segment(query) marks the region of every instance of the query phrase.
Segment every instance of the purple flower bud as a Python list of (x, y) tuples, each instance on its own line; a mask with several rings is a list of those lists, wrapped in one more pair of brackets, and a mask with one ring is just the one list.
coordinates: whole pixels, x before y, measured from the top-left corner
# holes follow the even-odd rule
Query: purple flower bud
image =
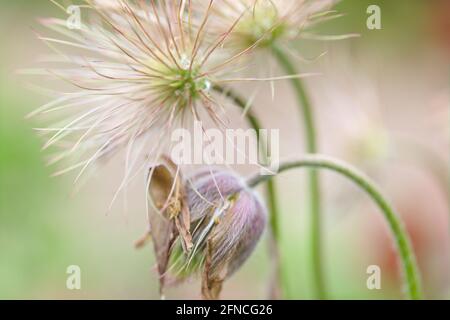
[(161, 294), (169, 271), (175, 271), (175, 277), (171, 283), (177, 282), (195, 271), (202, 270), (202, 292), (204, 299), (217, 299), (221, 290), (223, 281), (233, 274), (248, 258), (258, 242), (265, 227), (267, 214), (264, 206), (254, 191), (247, 187), (241, 178), (229, 172), (218, 170), (199, 171), (189, 178), (185, 178), (173, 162), (166, 160), (164, 164), (152, 168), (149, 193), (154, 209), (150, 214), (151, 232), (160, 281)]
[(266, 209), (254, 191), (248, 188), (243, 180), (232, 173), (217, 170), (210, 172), (201, 172), (191, 178), (192, 182), (187, 188), (187, 201), (191, 215), (191, 230), (193, 245), (191, 256), (201, 254), (204, 258), (202, 281), (202, 293), (205, 298), (213, 299), (218, 297), (224, 280), (235, 272), (247, 259), (255, 247), (265, 227), (267, 218)]

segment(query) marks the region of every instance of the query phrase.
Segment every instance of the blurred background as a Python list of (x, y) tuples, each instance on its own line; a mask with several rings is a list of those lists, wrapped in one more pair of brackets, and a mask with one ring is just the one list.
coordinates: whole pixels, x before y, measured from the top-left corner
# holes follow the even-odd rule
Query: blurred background
[[(322, 76), (308, 79), (307, 84), (313, 100), (320, 136), (320, 150), (324, 153), (339, 157), (361, 168), (377, 181), (403, 218), (417, 254), (427, 298), (450, 299), (450, 257), (448, 173), (449, 158), (450, 2), (446, 0), (343, 0), (336, 8), (346, 16), (322, 25), (318, 31), (323, 34), (359, 33), (362, 37), (338, 42), (305, 41), (298, 43), (299, 52), (312, 63), (298, 62), (300, 71), (320, 72)], [(157, 280), (151, 246), (135, 251), (133, 244), (146, 230), (143, 179), (127, 189), (126, 201), (120, 201), (108, 212), (109, 203), (122, 177), (123, 163), (119, 159), (99, 168), (95, 176), (79, 189), (73, 185), (73, 176), (50, 177), (55, 168), (45, 166), (46, 154), (40, 151), (43, 142), (31, 128), (39, 126), (35, 119), (26, 120), (25, 115), (47, 101), (47, 97), (35, 94), (28, 87), (28, 79), (17, 75), (17, 69), (33, 67), (40, 54), (49, 52), (44, 44), (37, 40), (33, 30), (39, 30), (38, 18), (52, 16), (63, 18), (62, 12), (46, 0), (0, 0), (0, 123), (0, 299), (158, 299)], [(402, 289), (397, 257), (389, 231), (377, 208), (355, 187), (332, 173), (323, 173), (326, 281), (330, 297), (336, 299), (388, 299), (402, 297)], [(312, 297), (308, 244), (307, 203), (299, 196), (304, 189), (305, 172), (296, 172), (276, 178), (281, 190), (282, 234), (282, 262), (287, 269), (288, 298), (307, 299)], [(255, 101), (255, 110), (267, 128), (281, 128), (281, 155), (287, 158), (303, 154), (302, 129), (298, 123), (295, 101), (288, 83), (277, 83), (275, 101), (271, 103), (270, 90), (261, 90)], [(225, 284), (223, 298), (262, 299), (267, 298), (269, 271), (266, 235), (251, 258), (240, 271)], [(199, 299), (199, 280), (193, 280), (167, 292), (167, 298)], [(380, 5), (382, 15), (382, 30), (368, 30), (366, 8), (372, 4)], [(379, 265), (382, 272), (382, 289), (369, 291), (366, 286), (368, 265)], [(81, 269), (81, 290), (68, 290), (66, 268), (77, 264)], [(251, 170), (235, 168), (245, 174)]]

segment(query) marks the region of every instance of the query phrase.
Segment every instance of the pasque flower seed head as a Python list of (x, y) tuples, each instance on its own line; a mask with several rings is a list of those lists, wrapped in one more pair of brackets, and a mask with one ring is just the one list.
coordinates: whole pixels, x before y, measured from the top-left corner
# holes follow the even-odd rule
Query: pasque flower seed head
[(183, 0), (169, 1), (135, 1), (113, 0), (107, 2), (87, 1), (83, 9), (82, 22), (79, 29), (68, 30), (65, 19), (46, 19), (41, 22), (60, 36), (54, 37), (37, 35), (56, 53), (45, 58), (46, 67), (32, 70), (34, 74), (49, 76), (58, 81), (57, 88), (63, 83), (68, 83), (69, 88), (53, 92), (55, 99), (35, 111), (31, 115), (55, 115), (56, 125), (36, 129), (43, 134), (49, 136), (44, 148), (54, 146), (61, 150), (49, 162), (54, 163), (66, 158), (77, 159), (76, 163), (56, 173), (61, 174), (78, 169), (77, 179), (88, 169), (100, 160), (116, 154), (122, 149), (126, 150), (127, 167), (126, 180), (155, 162), (174, 145), (170, 140), (171, 132), (178, 128), (191, 129), (193, 121), (210, 120), (220, 129), (226, 128), (227, 115), (220, 101), (222, 96), (210, 89), (216, 84), (233, 82), (231, 78), (241, 67), (241, 58), (246, 52), (232, 55), (222, 47), (228, 38), (228, 34), (217, 35), (214, 39), (205, 36), (212, 9), (212, 0), (204, 11), (197, 11), (198, 22), (190, 18), (191, 4)]

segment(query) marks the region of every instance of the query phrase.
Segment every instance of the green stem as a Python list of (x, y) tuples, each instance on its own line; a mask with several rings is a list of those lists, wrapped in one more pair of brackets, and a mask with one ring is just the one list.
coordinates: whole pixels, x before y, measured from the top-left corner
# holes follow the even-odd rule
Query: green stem
[[(309, 155), (298, 160), (284, 163), (280, 165), (279, 173), (295, 168), (305, 167), (316, 168), (323, 168), (331, 170), (341, 174), (350, 179), (366, 192), (378, 206), (381, 210), (390, 228), (397, 245), (402, 264), (409, 299), (422, 299), (419, 273), (414, 255), (409, 238), (398, 216), (387, 201), (374, 183), (370, 179), (356, 169), (338, 160), (329, 157), (318, 155)], [(271, 178), (271, 176), (259, 175), (248, 179), (248, 185), (253, 187)]]
[[(310, 170), (308, 180), (308, 185), (310, 212), (310, 235), (312, 270), (317, 299), (326, 299), (326, 295), (323, 271), (322, 256), (321, 227), (320, 184), (318, 172), (314, 170)], [(297, 96), (299, 108), (300, 106), (303, 119), (306, 143), (306, 148), (308, 153), (315, 153), (318, 151), (316, 138), (317, 134), (315, 129), (313, 112), (309, 98), (301, 80), (297, 78), (291, 80), (292, 86)], [(298, 73), (295, 67), (291, 62), (288, 56), (280, 48), (273, 44), (272, 51), (274, 55), (287, 74), (292, 75)]]
[[(280, 243), (280, 231), (277, 195), (275, 183), (273, 180), (268, 180), (266, 188), (267, 200), (269, 211), (269, 222), (273, 243), (271, 247), (274, 252), (272, 252), (274, 261), (275, 284), (272, 284), (272, 291), (277, 291), (281, 290), (280, 294), (276, 293), (271, 294), (272, 298), (276, 298), (278, 295), (283, 293), (283, 278), (280, 260), (279, 241)], [(264, 162), (267, 162), (267, 150), (265, 150), (265, 144), (262, 140), (263, 138), (260, 134), (261, 125), (257, 117), (249, 110), (246, 113), (246, 118), (250, 125), (255, 131), (257, 136), (258, 144), (261, 149), (261, 153), (263, 157)], [(228, 88), (226, 89), (219, 86), (214, 86), (214, 90), (225, 95), (229, 99), (234, 102), (234, 104), (244, 110), (248, 107), (248, 102), (246, 101), (239, 95)]]

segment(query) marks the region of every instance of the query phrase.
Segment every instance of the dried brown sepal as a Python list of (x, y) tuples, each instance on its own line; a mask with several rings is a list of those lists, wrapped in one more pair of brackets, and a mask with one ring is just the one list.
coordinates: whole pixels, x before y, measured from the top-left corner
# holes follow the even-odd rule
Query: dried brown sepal
[(163, 164), (150, 169), (152, 175), (150, 180), (149, 191), (151, 199), (155, 208), (159, 210), (161, 214), (168, 218), (165, 214), (170, 204), (172, 211), (174, 206), (172, 198), (172, 190), (174, 186), (175, 181), (174, 174), (170, 168), (167, 165)]
[(182, 245), (183, 249), (186, 253), (190, 251), (193, 246), (192, 241), (192, 237), (190, 233), (190, 214), (189, 207), (186, 200), (186, 192), (181, 174), (178, 170), (178, 167), (169, 159), (165, 157), (165, 164), (158, 166), (154, 170), (150, 186), (150, 193), (155, 206), (163, 216), (175, 222), (175, 225), (181, 237)]
[(193, 245), (192, 240), (192, 236), (190, 230), (190, 214), (189, 209), (187, 205), (185, 205), (185, 201), (183, 201), (183, 205), (181, 208), (181, 213), (175, 220), (177, 228), (182, 240), (181, 242), (185, 253), (189, 253), (192, 249)]
[(158, 213), (154, 213), (150, 215), (150, 221), (152, 228), (152, 232), (153, 246), (156, 260), (157, 268), (160, 278), (160, 282), (161, 290), (164, 286), (165, 280), (164, 278), (168, 266), (171, 249), (176, 238), (178, 233), (173, 221), (167, 219)]
[(150, 170), (153, 171), (149, 188), (149, 193), (155, 209), (150, 212), (149, 217), (150, 223), (156, 262), (160, 283), (160, 290), (163, 290), (165, 283), (165, 276), (168, 266), (172, 245), (176, 238), (177, 232), (173, 220), (169, 219), (166, 208), (167, 209), (170, 195), (174, 181), (171, 171), (164, 165), (160, 165)]
[(202, 276), (202, 289), (201, 287), (202, 294), (202, 298), (206, 300), (215, 300), (219, 299), (222, 288), (226, 275), (226, 267), (227, 263), (225, 263), (221, 272), (220, 273), (214, 272), (213, 267), (212, 260), (214, 249), (213, 240), (208, 240), (207, 242), (205, 259), (204, 268)]
[(166, 283), (165, 279), (171, 253), (174, 246), (173, 245), (179, 235), (184, 250), (188, 251), (193, 247), (190, 231), (190, 214), (185, 198), (185, 192), (182, 178), (176, 165), (171, 161), (166, 159), (165, 163), (157, 166), (151, 169), (152, 174), (149, 187), (149, 194), (154, 207), (150, 214), (151, 236), (152, 236), (158, 272), (160, 277), (161, 291)]

